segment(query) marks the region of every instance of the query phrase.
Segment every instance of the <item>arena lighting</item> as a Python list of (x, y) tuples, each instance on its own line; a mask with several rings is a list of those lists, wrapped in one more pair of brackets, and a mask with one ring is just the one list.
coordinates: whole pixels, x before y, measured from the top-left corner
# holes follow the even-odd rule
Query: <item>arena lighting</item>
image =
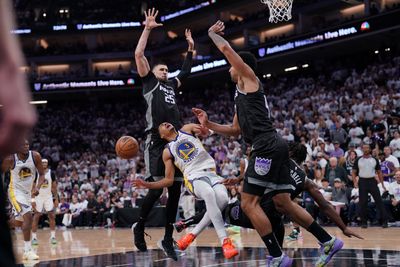
[(52, 31), (62, 31), (67, 30), (68, 26), (67, 28), (67, 25), (53, 25), (52, 29), (54, 30)]
[(308, 68), (309, 66), (309, 64), (304, 64), (303, 63), (302, 68)]
[(103, 29), (122, 28), (139, 27), (142, 25), (141, 22), (134, 22), (130, 21), (132, 22), (122, 22), (110, 23), (106, 23), (86, 24), (76, 24), (76, 29), (79, 30), (86, 30)]
[(46, 104), (49, 102), (46, 100), (40, 100), (38, 101), (30, 101), (30, 104), (35, 105)]
[[(193, 73), (211, 69), (227, 65), (227, 61), (225, 59), (221, 59), (219, 60), (215, 60), (211, 62), (206, 62), (192, 67), (191, 69), (191, 73)], [(180, 70), (178, 70), (168, 73), (168, 78), (172, 78), (177, 76), (179, 74)]]
[(317, 34), (313, 36), (304, 39), (300, 39), (293, 41), (288, 42), (270, 47), (262, 47), (258, 49), (258, 54), (260, 57), (286, 51), (305, 46), (308, 46), (317, 43), (335, 40), (338, 38), (356, 34), (360, 32), (353, 26), (346, 28), (340, 28), (336, 30), (332, 30)]
[(389, 48), (386, 48), (385, 51), (388, 52), (392, 49)]
[(263, 77), (264, 78), (270, 78), (271, 76), (271, 75), (269, 72), (268, 74), (264, 74)]
[(163, 21), (169, 20), (182, 15), (189, 13), (207, 6), (216, 2), (217, 1), (211, 1), (211, 4), (210, 1), (206, 1), (191, 7), (179, 11), (163, 16), (161, 16), (160, 20)]
[(375, 50), (374, 53), (377, 54), (380, 52), (377, 50)]
[(68, 89), (73, 89), (88, 88), (86, 89), (95, 88), (121, 87), (125, 87), (127, 85), (131, 85), (135, 84), (135, 80), (131, 78), (126, 79), (106, 79), (96, 80), (74, 81), (48, 82), (38, 82), (33, 84), (33, 89), (36, 91), (59, 90)]
[(10, 32), (14, 34), (29, 34), (33, 31), (31, 29), (27, 28), (25, 29), (21, 29), (11, 30)]
[(293, 71), (298, 69), (298, 67), (296, 66), (292, 66), (294, 67), (285, 68), (284, 71), (287, 72)]

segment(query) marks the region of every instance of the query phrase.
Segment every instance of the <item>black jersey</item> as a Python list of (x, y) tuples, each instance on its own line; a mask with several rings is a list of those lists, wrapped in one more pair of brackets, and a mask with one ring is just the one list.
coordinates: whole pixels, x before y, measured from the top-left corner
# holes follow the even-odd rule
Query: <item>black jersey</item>
[(291, 199), (295, 199), (297, 197), (304, 191), (305, 181), (307, 176), (303, 169), (299, 166), (298, 165), (294, 160), (290, 159), (289, 161), (290, 175), (292, 181), (291, 183), (295, 188), (295, 189), (291, 194)]
[(267, 136), (272, 135), (277, 133), (273, 125), (273, 122), (270, 116), (270, 112), (265, 94), (261, 82), (259, 82), (259, 87), (258, 91), (251, 93), (247, 93), (243, 92), (237, 87), (235, 98), (235, 106), (236, 112), (243, 137), (246, 142), (253, 145), (257, 141), (259, 137), (263, 136)]
[(151, 71), (146, 76), (142, 78), (143, 82), (143, 95), (146, 101), (147, 108), (146, 113), (146, 121), (147, 123), (146, 132), (150, 131), (158, 134), (158, 128), (160, 124), (164, 122), (168, 122), (172, 124), (176, 129), (181, 129), (181, 124), (180, 115), (178, 107), (176, 103), (175, 93), (175, 89), (178, 87), (178, 83), (176, 79), (172, 79), (165, 82), (159, 81)]
[[(294, 190), (290, 192), (291, 196), (291, 199), (294, 199), (300, 195), (304, 190), (306, 177), (307, 177), (305, 172), (304, 171), (294, 160), (290, 159), (289, 159), (290, 179), (291, 177), (290, 182), (295, 188)], [(263, 201), (266, 207), (270, 205), (266, 203), (271, 200), (272, 202), (272, 197), (271, 193), (267, 193), (262, 197), (261, 202), (261, 206), (264, 206), (262, 205)]]

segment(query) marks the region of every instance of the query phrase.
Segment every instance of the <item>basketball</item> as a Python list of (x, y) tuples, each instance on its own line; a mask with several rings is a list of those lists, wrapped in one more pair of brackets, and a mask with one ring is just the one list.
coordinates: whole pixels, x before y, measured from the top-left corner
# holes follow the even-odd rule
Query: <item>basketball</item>
[(133, 137), (129, 136), (123, 136), (118, 139), (118, 140), (115, 147), (116, 153), (119, 157), (125, 159), (129, 159), (133, 158), (137, 154), (139, 147), (137, 140)]

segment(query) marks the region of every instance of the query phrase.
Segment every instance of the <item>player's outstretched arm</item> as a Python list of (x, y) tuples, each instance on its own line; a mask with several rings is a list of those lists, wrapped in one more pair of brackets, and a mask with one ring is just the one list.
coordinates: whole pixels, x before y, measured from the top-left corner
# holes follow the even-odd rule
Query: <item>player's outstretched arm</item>
[(343, 234), (349, 237), (356, 237), (360, 239), (364, 239), (363, 237), (355, 233), (349, 229), (347, 227), (343, 221), (340, 216), (330, 204), (329, 202), (325, 200), (325, 199), (319, 190), (318, 186), (311, 180), (307, 178), (305, 181), (305, 190), (308, 192), (318, 205), (320, 209), (321, 210), (342, 230)]
[(200, 124), (197, 124), (192, 123), (188, 124), (185, 124), (181, 129), (183, 132), (191, 134), (195, 136), (207, 137), (210, 133), (210, 130), (206, 127)]
[(141, 179), (137, 179), (133, 180), (132, 185), (138, 187), (142, 187), (150, 189), (161, 189), (165, 187), (171, 187), (174, 181), (175, 169), (172, 156), (167, 147), (163, 152), (163, 160), (165, 167), (165, 177), (159, 181), (155, 182), (147, 182)]
[(230, 45), (228, 41), (227, 41), (222, 37), (225, 27), (224, 22), (218, 21), (208, 29), (208, 34), (209, 36), (217, 47), (224, 55), (227, 59), (231, 66), (232, 66), (236, 69), (240, 76), (245, 77), (251, 79), (255, 81), (258, 80), (254, 72), (242, 59), (234, 50)]
[(184, 61), (180, 72), (177, 76), (176, 78), (178, 83), (178, 87), (180, 87), (185, 80), (187, 79), (191, 72), (192, 62), (194, 47), (194, 41), (192, 37), (191, 30), (189, 29), (185, 29), (185, 36), (188, 43), (188, 50)]
[(135, 60), (137, 68), (138, 73), (140, 77), (144, 77), (148, 74), (150, 70), (150, 66), (147, 59), (144, 54), (147, 43), (151, 30), (155, 28), (163, 25), (164, 24), (157, 23), (155, 20), (158, 14), (158, 10), (156, 10), (153, 8), (147, 11), (144, 12), (145, 16), (145, 28), (144, 28), (137, 45), (135, 51)]
[(232, 124), (228, 125), (223, 125), (213, 122), (209, 121), (207, 113), (203, 110), (196, 108), (192, 108), (192, 112), (194, 113), (201, 124), (202, 125), (215, 132), (222, 135), (229, 136), (234, 136), (236, 137), (240, 135), (241, 130), (238, 121), (236, 113), (235, 113)]

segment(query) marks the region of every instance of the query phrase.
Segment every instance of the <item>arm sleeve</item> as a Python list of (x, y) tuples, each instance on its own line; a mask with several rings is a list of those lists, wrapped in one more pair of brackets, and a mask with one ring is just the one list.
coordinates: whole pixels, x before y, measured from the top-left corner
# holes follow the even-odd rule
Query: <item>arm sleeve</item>
[(51, 172), (51, 178), (52, 182), (56, 181), (56, 177), (54, 172)]
[(189, 76), (191, 72), (192, 62), (193, 52), (189, 51), (188, 50), (186, 57), (184, 61), (180, 72), (177, 77), (178, 80), (182, 83)]

